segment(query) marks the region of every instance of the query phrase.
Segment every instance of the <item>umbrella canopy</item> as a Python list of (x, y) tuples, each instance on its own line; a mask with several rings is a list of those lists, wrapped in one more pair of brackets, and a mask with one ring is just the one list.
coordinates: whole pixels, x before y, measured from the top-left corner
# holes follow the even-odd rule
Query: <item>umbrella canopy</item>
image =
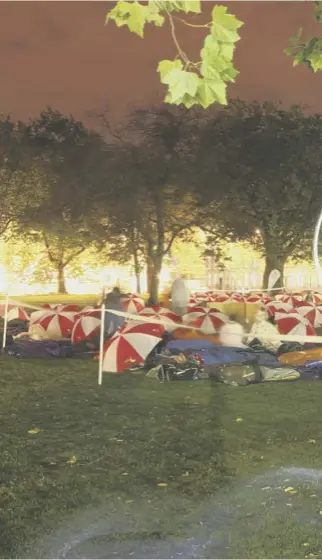
[(183, 318), (183, 322), (188, 325), (200, 329), (203, 333), (208, 334), (213, 334), (224, 324), (228, 321), (228, 316), (216, 309), (207, 308), (199, 307), (195, 307), (192, 311), (187, 313)]
[(163, 326), (159, 324), (144, 323), (135, 325), (128, 325), (124, 327), (114, 335), (105, 343), (103, 353), (103, 371), (119, 373), (136, 365), (143, 365), (144, 361), (148, 355), (160, 341), (165, 331)]
[(73, 344), (84, 340), (89, 339), (95, 335), (100, 331), (101, 323), (101, 319), (91, 316), (81, 316), (75, 323), (73, 327), (71, 338)]
[(60, 304), (55, 307), (55, 309), (56, 311), (65, 313), (66, 312), (72, 312), (76, 313), (81, 311), (81, 307), (79, 305), (73, 304)]
[(129, 313), (135, 314), (140, 312), (140, 311), (144, 309), (145, 305), (144, 300), (134, 295), (130, 295), (132, 296), (126, 297), (121, 299), (121, 304), (124, 310), (125, 311)]
[(177, 323), (181, 323), (181, 318), (169, 309), (161, 307), (157, 305), (153, 305), (142, 310), (139, 314), (141, 316), (145, 316), (151, 319), (156, 319), (159, 321), (166, 320), (167, 324), (165, 325), (165, 329), (170, 332), (171, 332), (177, 327)]
[(284, 303), (288, 303), (294, 308), (301, 300), (299, 295), (285, 295), (281, 298), (278, 299)]
[(77, 320), (81, 317), (87, 316), (89, 317), (93, 317), (100, 318), (101, 316), (101, 310), (99, 309), (87, 307), (88, 308), (85, 308), (81, 311), (80, 312), (75, 314), (75, 320)]
[(246, 298), (246, 303), (262, 303), (263, 301), (263, 296), (257, 295), (251, 295)]
[(306, 319), (310, 322), (312, 326), (314, 326), (320, 314), (319, 310), (313, 304), (306, 302), (302, 301), (304, 302), (298, 302), (296, 306), (296, 312)]
[(315, 335), (315, 331), (312, 325), (307, 320), (297, 313), (278, 313), (275, 315), (275, 319), (279, 332), (282, 334), (288, 335), (293, 335), (308, 336)]
[(47, 309), (49, 310), (44, 310), (33, 312), (30, 317), (30, 324), (40, 324), (49, 335), (55, 338), (59, 337), (62, 338), (69, 338), (72, 332), (75, 320), (75, 314), (70, 312), (60, 312), (53, 310)]
[(283, 313), (295, 312), (291, 305), (287, 303), (283, 303), (282, 301), (273, 301), (266, 304), (266, 309), (267, 311), (270, 316), (274, 316), (275, 314), (280, 312)]
[(231, 297), (229, 295), (225, 294), (221, 294), (216, 297), (214, 301), (217, 303), (222, 303), (229, 302), (231, 301)]
[[(26, 311), (22, 308), (13, 304), (8, 304), (8, 309), (7, 319), (8, 323), (9, 321), (17, 319), (25, 321), (29, 321), (29, 316)], [(0, 316), (4, 318), (5, 317), (5, 313), (6, 307), (5, 303), (1, 302), (0, 305)]]

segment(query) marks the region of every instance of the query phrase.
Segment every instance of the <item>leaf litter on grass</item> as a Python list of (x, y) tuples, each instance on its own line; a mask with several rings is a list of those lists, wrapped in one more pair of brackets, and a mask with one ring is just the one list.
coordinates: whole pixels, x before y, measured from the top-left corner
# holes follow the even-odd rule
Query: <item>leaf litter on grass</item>
[[(162, 495), (149, 499), (136, 498), (123, 500), (120, 496), (116, 502), (110, 497), (105, 506), (92, 511), (87, 509), (77, 518), (69, 519), (70, 534), (61, 528), (42, 544), (42, 549), (32, 550), (34, 557), (61, 558), (129, 558), (133, 555), (137, 558), (172, 558), (180, 556), (187, 558), (279, 558), (283, 549), (285, 558), (319, 557), (321, 550), (321, 540), (322, 520), (316, 508), (316, 500), (310, 500), (312, 488), (316, 489), (322, 501), (322, 470), (290, 468), (271, 471), (264, 475), (245, 480), (198, 503), (189, 497)], [(285, 496), (285, 490), (291, 489), (298, 489), (297, 495)], [(261, 501), (263, 494), (259, 491), (265, 489), (265, 502)], [(136, 506), (129, 510), (133, 501)]]

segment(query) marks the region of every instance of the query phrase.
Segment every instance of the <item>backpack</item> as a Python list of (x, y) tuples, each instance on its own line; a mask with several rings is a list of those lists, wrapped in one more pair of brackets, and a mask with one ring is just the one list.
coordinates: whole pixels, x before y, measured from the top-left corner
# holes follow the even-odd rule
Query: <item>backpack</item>
[(255, 383), (259, 383), (262, 378), (260, 369), (257, 364), (249, 364), (231, 363), (227, 363), (212, 367), (209, 373), (209, 378), (222, 383), (233, 386), (243, 386)]

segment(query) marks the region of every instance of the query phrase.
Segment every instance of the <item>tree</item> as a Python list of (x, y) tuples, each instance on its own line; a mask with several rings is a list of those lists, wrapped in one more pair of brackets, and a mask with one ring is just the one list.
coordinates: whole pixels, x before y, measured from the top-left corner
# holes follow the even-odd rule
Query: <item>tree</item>
[(50, 108), (27, 126), (26, 136), (33, 154), (33, 161), (37, 162), (38, 181), (41, 185), (42, 196), (37, 207), (32, 207), (20, 222), (20, 230), (35, 241), (42, 241), (45, 246), (49, 262), (56, 269), (58, 282), (58, 293), (66, 293), (64, 273), (66, 267), (84, 252), (93, 241), (92, 224), (95, 220), (93, 213), (95, 195), (101, 187), (101, 182), (105, 179), (106, 147), (99, 135), (86, 129), (83, 124)]
[(24, 138), (25, 130), (23, 123), (12, 121), (9, 116), (0, 118), (0, 197), (1, 201), (0, 208), (0, 237), (11, 235), (17, 223), (24, 214), (29, 208), (34, 207), (39, 199), (39, 184), (34, 172), (34, 168), (31, 164), (32, 158)]
[[(202, 11), (202, 5), (208, 11), (209, 2), (203, 2), (199, 0), (167, 1), (149, 0), (146, 5), (136, 1), (128, 1), (120, 0), (112, 10), (107, 14), (106, 21), (113, 20), (118, 27), (127, 26), (129, 30), (143, 38), (145, 23), (152, 23), (156, 26), (162, 26), (168, 22), (177, 54), (174, 60), (161, 60), (158, 66), (161, 82), (168, 87), (165, 102), (175, 105), (183, 104), (188, 108), (194, 105), (201, 105), (204, 109), (215, 103), (226, 105), (228, 101), (226, 91), (228, 82), (234, 82), (239, 72), (234, 68), (233, 61), (235, 44), (240, 38), (238, 29), (244, 24), (233, 15), (226, 12), (227, 8), (216, 4), (212, 11), (210, 23), (195, 23), (195, 17), (187, 21), (173, 14), (185, 15), (191, 13), (199, 15)], [(290, 40), (290, 47), (285, 49), (285, 53), (294, 58), (294, 65), (302, 63), (314, 72), (322, 69), (322, 38), (314, 37), (300, 43), (301, 29), (297, 35)], [(207, 29), (211, 32), (206, 36), (200, 54), (200, 61), (193, 63), (178, 42), (175, 25), (177, 21), (190, 27)], [(322, 2), (314, 1), (314, 14), (317, 22), (322, 24)]]
[(148, 286), (151, 297), (158, 299), (159, 278), (164, 257), (170, 253), (174, 240), (187, 236), (198, 222), (198, 212), (195, 208), (195, 199), (180, 178), (182, 168), (190, 155), (190, 130), (194, 127), (193, 112), (188, 119), (186, 109), (167, 109), (163, 107), (135, 111), (126, 124), (126, 131), (120, 132), (121, 141), (117, 147), (118, 153), (118, 162), (116, 166), (117, 188), (114, 194), (107, 197), (104, 192), (99, 205), (105, 217), (106, 229), (106, 240), (110, 244), (115, 240), (115, 250), (119, 250), (119, 239), (126, 240), (129, 253), (135, 257), (135, 250), (139, 251), (137, 257), (146, 262)]
[(322, 200), (322, 154), (320, 148), (322, 137), (322, 115), (306, 116), (298, 106), (288, 111), (283, 110), (271, 103), (255, 103), (248, 104), (238, 101), (212, 116), (202, 132), (196, 157), (197, 172), (202, 169), (202, 189), (199, 195), (210, 208), (210, 215), (220, 225), (223, 234), (235, 239), (247, 240), (264, 255), (266, 264), (263, 285), (267, 287), (269, 274), (275, 268), (281, 272), (280, 284), (283, 285), (283, 272), (286, 259), (303, 251), (304, 240), (311, 235)]

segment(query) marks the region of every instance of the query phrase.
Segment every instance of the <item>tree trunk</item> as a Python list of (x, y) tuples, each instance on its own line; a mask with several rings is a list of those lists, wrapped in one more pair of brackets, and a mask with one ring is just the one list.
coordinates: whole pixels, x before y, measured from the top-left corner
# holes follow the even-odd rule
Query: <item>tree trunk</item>
[(65, 281), (65, 273), (64, 275), (65, 270), (65, 266), (61, 263), (60, 262), (57, 266), (57, 272), (58, 286), (57, 284), (58, 290), (58, 294), (66, 294), (67, 292)]
[(265, 267), (263, 279), (263, 289), (268, 289), (268, 283), (269, 277), (271, 272), (276, 269), (282, 274), (274, 286), (274, 288), (282, 288), (284, 285), (284, 268), (286, 259), (285, 257), (281, 257), (275, 254), (267, 253), (265, 257)]
[(134, 268), (136, 280), (136, 292), (139, 294), (141, 294), (141, 277), (140, 279), (141, 267), (139, 261), (138, 255), (136, 250), (134, 248), (133, 254)]
[(152, 258), (148, 257), (147, 262), (147, 291), (150, 295), (151, 291), (152, 281), (153, 271), (154, 267)]
[(150, 274), (149, 279), (150, 280), (149, 291), (150, 298), (157, 304), (159, 300), (159, 286), (160, 280), (159, 276), (162, 268), (162, 257), (158, 256), (149, 259), (150, 267), (148, 266), (148, 273)]

